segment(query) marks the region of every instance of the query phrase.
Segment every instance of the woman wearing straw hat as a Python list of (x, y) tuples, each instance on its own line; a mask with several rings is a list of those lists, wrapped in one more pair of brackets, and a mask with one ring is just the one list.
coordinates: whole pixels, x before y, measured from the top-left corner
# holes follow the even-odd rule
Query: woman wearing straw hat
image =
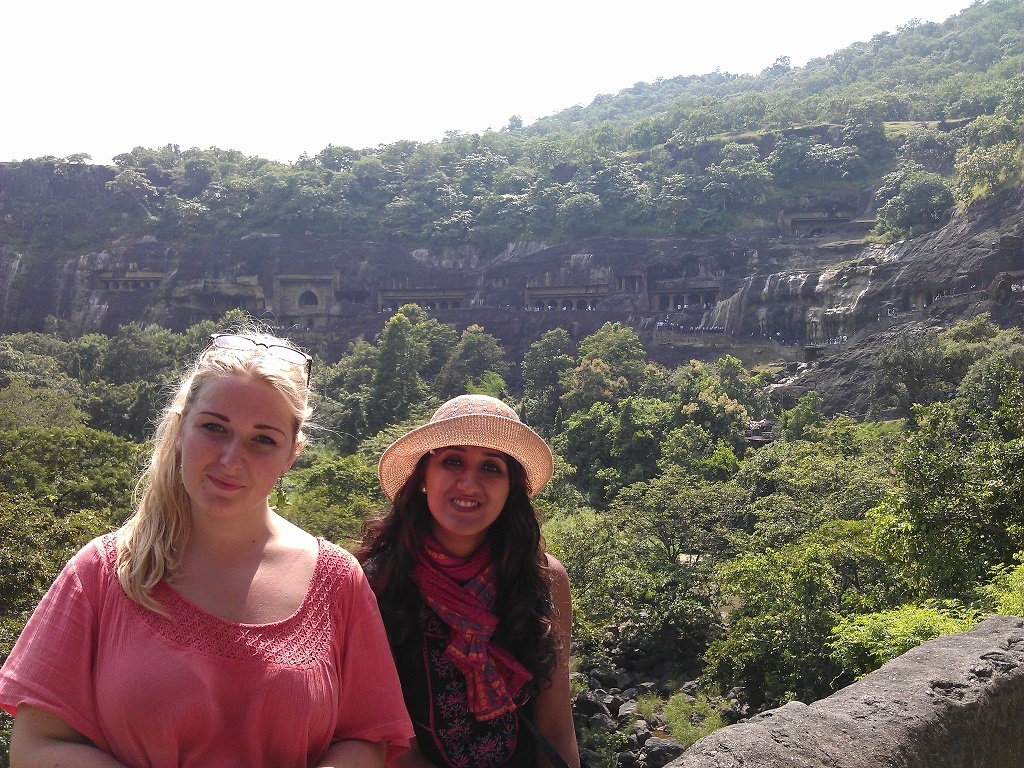
[(565, 568), (543, 549), (537, 515), (530, 500), (552, 477), (552, 454), (543, 439), (520, 421), (515, 411), (498, 399), (482, 395), (461, 395), (440, 406), (428, 423), (405, 434), (385, 450), (378, 465), (381, 485), (393, 507), (385, 516), (368, 522), (358, 553), (382, 611), (416, 737), (412, 748), (392, 764), (403, 766), (535, 766), (547, 762), (556, 767), (580, 765), (570, 705), (568, 673), (571, 614), (569, 583)]

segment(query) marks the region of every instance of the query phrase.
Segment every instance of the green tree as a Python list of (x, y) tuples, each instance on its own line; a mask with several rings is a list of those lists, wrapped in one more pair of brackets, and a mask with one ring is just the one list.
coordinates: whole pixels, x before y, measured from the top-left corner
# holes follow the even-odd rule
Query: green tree
[(55, 428), (68, 427), (84, 423), (86, 416), (77, 406), (76, 399), (66, 391), (48, 387), (33, 388), (20, 375), (10, 379), (7, 386), (0, 389), (0, 429), (8, 429), (17, 427), (40, 426)]
[(825, 418), (822, 410), (823, 400), (817, 392), (812, 391), (801, 397), (794, 408), (782, 411), (780, 419), (782, 428), (782, 435), (789, 440), (808, 439), (808, 428), (821, 425)]
[(956, 152), (963, 143), (963, 139), (956, 134), (929, 126), (917, 124), (909, 127), (897, 152), (902, 164), (915, 164), (927, 171), (938, 173), (948, 176), (952, 170)]
[(558, 425), (560, 400), (564, 392), (562, 388), (563, 378), (574, 365), (574, 351), (567, 331), (560, 327), (546, 332), (526, 350), (521, 364), (524, 396), (522, 414), (524, 421), (543, 434), (550, 435)]
[(958, 598), (969, 596), (984, 582), (991, 567), (1012, 564), (1016, 553), (1024, 550), (1024, 520), (1019, 502), (1024, 476), (1024, 367), (1006, 356), (996, 356), (982, 363), (951, 400), (915, 408), (918, 429), (902, 444), (895, 461), (898, 484), (873, 514), (881, 541), (885, 542), (892, 560), (925, 597)]
[(560, 378), (561, 404), (564, 413), (571, 414), (585, 411), (595, 405), (613, 403), (628, 395), (631, 390), (629, 381), (623, 376), (614, 376), (612, 368), (606, 361), (599, 359), (582, 359), (574, 368), (565, 371)]
[(325, 436), (332, 444), (347, 452), (354, 451), (360, 440), (367, 436), (373, 419), (371, 393), (378, 366), (378, 350), (363, 340), (351, 343), (345, 355), (332, 365), (320, 365), (313, 368), (313, 387), (319, 394), (315, 420)]
[(591, 192), (575, 191), (565, 197), (558, 205), (556, 211), (557, 225), (566, 237), (573, 238), (584, 237), (595, 234), (599, 227), (599, 222), (602, 211), (602, 204), (599, 196)]
[(706, 429), (691, 423), (687, 423), (667, 431), (661, 446), (661, 456), (658, 462), (659, 469), (667, 473), (676, 469), (682, 470), (691, 477), (714, 481), (725, 481), (733, 477), (739, 469), (739, 461), (731, 446), (722, 440), (715, 440)]
[(425, 343), (416, 337), (412, 324), (405, 314), (399, 313), (388, 320), (377, 343), (378, 363), (370, 390), (371, 405), (367, 426), (370, 433), (378, 431), (390, 424), (407, 419), (412, 415), (414, 406), (421, 404), (426, 393), (426, 388), (420, 373), (428, 359), (429, 351)]
[(879, 351), (875, 361), (871, 385), (871, 413), (876, 414), (887, 406), (895, 409), (896, 415), (913, 419), (912, 406), (936, 401), (949, 394), (954, 386), (946, 375), (945, 359), (938, 338), (938, 332), (931, 329), (923, 330), (913, 329), (906, 333), (900, 333), (894, 340), (883, 345)]
[(757, 147), (750, 144), (729, 143), (723, 147), (720, 160), (708, 166), (706, 170), (708, 180), (704, 188), (704, 192), (713, 204), (725, 211), (730, 203), (737, 205), (759, 202), (768, 191), (772, 183), (771, 171), (766, 163), (761, 160)]
[(827, 180), (842, 179), (861, 174), (865, 171), (864, 162), (856, 148), (848, 146), (842, 146), (836, 147), (826, 143), (813, 143), (807, 149), (803, 159), (803, 166), (808, 174), (823, 182)]
[(850, 108), (843, 125), (842, 133), (844, 144), (853, 145), (859, 150), (861, 155), (870, 162), (880, 158), (887, 148), (884, 124), (886, 108), (884, 104), (879, 100), (868, 97), (861, 100)]
[(0, 431), (0, 610), (3, 644), (0, 653), (5, 658), (16, 636), (46, 589), (73, 553), (93, 537), (117, 527), (130, 513), (130, 500), (139, 448), (117, 437), (84, 427), (60, 428), (26, 427)]
[(995, 356), (1017, 355), (1024, 351), (1024, 340), (1017, 329), (999, 329), (987, 315), (980, 315), (943, 331), (915, 328), (899, 335), (881, 348), (875, 363), (871, 386), (872, 414), (877, 415), (884, 407), (894, 407), (898, 415), (913, 420), (912, 405), (929, 403), (950, 398), (973, 367)]
[(742, 405), (751, 417), (760, 418), (769, 414), (772, 409), (764, 390), (764, 386), (769, 380), (770, 374), (752, 375), (739, 359), (728, 353), (711, 364), (711, 368), (725, 394)]
[(983, 609), (1002, 615), (1020, 616), (1024, 614), (1024, 567), (1021, 563), (1024, 558), (1024, 553), (1016, 553), (1015, 558), (1016, 565), (999, 564), (990, 569), (990, 580), (979, 587), (979, 595)]
[(437, 376), (443, 366), (450, 356), (458, 340), (458, 335), (454, 329), (429, 316), (423, 308), (415, 304), (406, 304), (399, 308), (398, 313), (406, 317), (411, 324), (411, 333), (415, 343), (426, 349), (426, 357), (420, 372), (426, 382)]
[(142, 173), (131, 168), (125, 168), (118, 173), (113, 180), (106, 183), (106, 188), (127, 200), (140, 209), (148, 220), (155, 217), (150, 209), (151, 202), (158, 196), (158, 190)]
[[(678, 409), (678, 424), (689, 423), (699, 426), (715, 439), (725, 440), (738, 452), (742, 451), (744, 431), (748, 415), (746, 408), (727, 394), (715, 367), (693, 360), (688, 365), (679, 367), (672, 372), (669, 381), (672, 392), (671, 399)], [(732, 366), (726, 364), (726, 371)]]
[(734, 481), (749, 494), (742, 530), (749, 535), (748, 546), (754, 549), (783, 546), (830, 521), (863, 519), (892, 485), (889, 463), (894, 437), (887, 433), (878, 434), (857, 425), (847, 416), (838, 416), (817, 426), (808, 426), (808, 439), (775, 441), (753, 452), (741, 464)]
[[(646, 354), (638, 336), (632, 329), (617, 322), (607, 322), (597, 331), (583, 339), (579, 345), (580, 362), (574, 372), (568, 372), (563, 383), (566, 394), (564, 399), (573, 411), (587, 406), (600, 400), (590, 399), (598, 390), (619, 397), (638, 391), (643, 381), (646, 367)], [(588, 375), (596, 380), (603, 380), (603, 384), (587, 384)]]
[(878, 612), (842, 618), (833, 630), (833, 638), (829, 643), (833, 657), (843, 668), (844, 674), (859, 678), (917, 646), (941, 635), (965, 632), (977, 623), (980, 617), (976, 612), (955, 603), (930, 601), (922, 605), (909, 604)]
[(1022, 151), (1020, 141), (1008, 141), (989, 147), (981, 147), (973, 150), (965, 149), (958, 151), (955, 166), (957, 200), (968, 203), (978, 198), (983, 198), (1019, 182), (1022, 176)]
[(674, 466), (650, 480), (636, 483), (625, 488), (616, 496), (611, 509), (620, 525), (632, 530), (660, 546), (663, 563), (670, 564), (685, 561), (691, 565), (723, 562), (731, 552), (730, 533), (741, 518), (746, 495), (741, 488), (725, 483), (697, 481), (680, 467)]
[(900, 582), (889, 576), (884, 560), (875, 549), (870, 525), (863, 521), (834, 521), (782, 548), (743, 554), (722, 566), (717, 573), (723, 597), (732, 608), (727, 617), (728, 633), (710, 645), (704, 679), (724, 689), (742, 686), (751, 706), (772, 705), (795, 699), (807, 702), (823, 697), (851, 680), (829, 652), (833, 628), (844, 616), (884, 608), (902, 594)]
[(575, 484), (594, 506), (602, 506), (618, 481), (618, 473), (613, 465), (610, 453), (611, 444), (609, 436), (615, 424), (612, 406), (603, 402), (596, 402), (587, 411), (579, 411), (566, 418), (562, 432), (552, 437), (553, 447), (575, 469)]
[(310, 532), (351, 549), (358, 540), (363, 519), (384, 507), (385, 501), (379, 485), (375, 464), (366, 462), (357, 456), (333, 456), (325, 452), (315, 456), (308, 466), (294, 469), (287, 477), (287, 486), (290, 491), (287, 505), (277, 507), (283, 516)]
[(465, 330), (442, 369), (439, 375), (436, 387), (441, 399), (446, 400), (469, 391), (473, 388), (480, 389), (489, 373), (502, 377), (507, 373), (507, 365), (504, 360), (504, 352), (497, 338), (490, 334), (485, 333), (483, 328), (477, 325), (471, 325)]
[(620, 617), (625, 595), (633, 590), (632, 574), (620, 567), (622, 553), (628, 551), (631, 545), (627, 536), (591, 509), (583, 508), (544, 523), (543, 532), (548, 549), (565, 565), (572, 586), (573, 616), (573, 637), (596, 643), (603, 635), (606, 627), (615, 625)]
[(954, 204), (953, 194), (946, 179), (939, 174), (926, 171), (915, 163), (908, 163), (884, 178), (876, 194), (876, 204), (880, 205), (874, 232), (889, 241), (913, 237), (938, 229), (948, 221)]
[(650, 479), (656, 473), (666, 432), (670, 428), (674, 409), (671, 403), (652, 398), (629, 397), (619, 403), (615, 421), (608, 436), (611, 463), (617, 474), (617, 478), (611, 489)]

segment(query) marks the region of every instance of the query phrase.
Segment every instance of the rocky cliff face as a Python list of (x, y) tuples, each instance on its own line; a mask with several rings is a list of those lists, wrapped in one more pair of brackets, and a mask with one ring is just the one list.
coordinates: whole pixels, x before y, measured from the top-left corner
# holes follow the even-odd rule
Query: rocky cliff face
[(152, 237), (117, 241), (104, 250), (71, 256), (0, 251), (0, 331), (39, 330), (48, 314), (67, 321), (75, 332), (111, 331), (131, 321), (155, 322), (178, 329), (238, 307), (265, 319), (325, 356), (339, 355), (355, 337), (372, 339), (395, 308), (413, 301), (460, 330), (475, 322), (500, 338), (514, 359), (544, 330), (562, 325), (578, 340), (611, 319), (636, 327), (654, 359), (670, 364), (731, 353), (748, 360), (789, 362), (791, 375), (779, 388), (791, 398), (811, 388), (824, 392), (829, 410), (866, 411), (865, 394), (847, 380), (870, 361), (871, 349), (905, 323), (945, 324), (984, 311), (1004, 325), (1020, 325), (1024, 316), (1024, 206), (1020, 189), (960, 216), (938, 233), (888, 246), (865, 244), (863, 221), (843, 219), (800, 235), (802, 230), (781, 226), (783, 232), (713, 239), (594, 240), (555, 245), (538, 242), (516, 243), (489, 261), (467, 248), (433, 252), (388, 245), (257, 233), (229, 241), (161, 242)]

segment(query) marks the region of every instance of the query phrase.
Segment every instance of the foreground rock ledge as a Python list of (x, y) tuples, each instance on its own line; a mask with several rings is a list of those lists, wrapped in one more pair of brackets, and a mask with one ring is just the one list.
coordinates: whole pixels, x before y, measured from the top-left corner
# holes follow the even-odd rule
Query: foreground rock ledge
[(941, 637), (917, 647), (836, 694), (807, 706), (795, 701), (704, 737), (671, 764), (669, 768), (958, 768), (1020, 768), (1024, 763), (1024, 619), (999, 615), (985, 620), (967, 633)]

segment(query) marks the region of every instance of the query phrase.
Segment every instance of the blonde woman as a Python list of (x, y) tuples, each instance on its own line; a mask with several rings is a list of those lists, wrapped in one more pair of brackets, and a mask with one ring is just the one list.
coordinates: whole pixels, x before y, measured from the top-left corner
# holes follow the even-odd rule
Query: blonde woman
[(10, 746), (11, 766), (119, 766), (163, 768), (215, 768), (219, 766), (380, 766), (406, 748), (411, 730), (376, 602), (356, 561), (347, 552), (292, 525), (273, 511), (268, 500), (276, 481), (288, 471), (306, 442), (311, 358), (288, 341), (248, 328), (236, 333), (213, 334), (161, 417), (134, 514), (119, 531), (91, 541), (67, 565), (33, 614), (0, 674), (0, 705), (15, 717)]

